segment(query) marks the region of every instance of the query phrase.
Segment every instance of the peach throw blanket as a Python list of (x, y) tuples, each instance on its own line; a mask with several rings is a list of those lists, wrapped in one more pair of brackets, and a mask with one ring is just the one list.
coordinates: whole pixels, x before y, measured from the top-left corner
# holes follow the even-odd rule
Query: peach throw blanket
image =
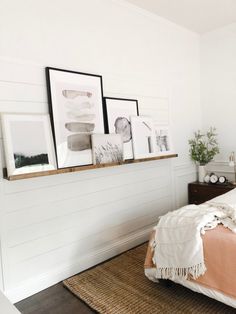
[[(236, 298), (236, 234), (219, 224), (215, 229), (209, 230), (202, 236), (203, 241), (204, 259), (205, 265), (207, 269), (204, 275), (193, 281), (209, 288), (216, 290), (225, 294), (231, 297)], [(144, 266), (147, 269), (152, 268), (156, 268), (152, 261), (153, 253), (150, 243), (152, 242), (155, 235), (155, 231), (153, 231), (149, 244)]]

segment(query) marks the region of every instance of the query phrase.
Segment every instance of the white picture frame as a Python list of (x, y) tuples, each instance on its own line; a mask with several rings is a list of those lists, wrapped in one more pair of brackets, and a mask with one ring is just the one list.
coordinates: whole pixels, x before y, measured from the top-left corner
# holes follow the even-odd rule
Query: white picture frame
[(156, 125), (154, 126), (155, 134), (156, 152), (157, 156), (163, 156), (167, 155), (172, 154), (174, 153), (174, 149), (171, 134), (170, 127), (167, 125)]
[(47, 85), (48, 89), (49, 107), (52, 124), (58, 168), (65, 168), (92, 164), (91, 133), (104, 133), (103, 106), (102, 76), (93, 74), (72, 71), (48, 67), (46, 70)]
[(134, 158), (137, 159), (156, 157), (156, 148), (155, 137), (154, 126), (152, 118), (148, 116), (131, 116), (131, 124), (133, 140), (133, 144)]
[(131, 99), (108, 97), (104, 97), (104, 117), (105, 127), (106, 133), (112, 133), (121, 134), (123, 141), (124, 160), (129, 160), (134, 158), (132, 140), (132, 135), (130, 117), (131, 116), (139, 115), (138, 105), (138, 101), (135, 99)]
[(5, 156), (8, 176), (53, 170), (57, 169), (52, 134), (49, 115), (47, 114), (24, 114), (3, 113), (1, 116)]
[(122, 138), (120, 134), (92, 134), (91, 136), (92, 144), (93, 160), (93, 164), (98, 165), (98, 164), (115, 163), (119, 163), (123, 162), (124, 158), (123, 153), (123, 142)]

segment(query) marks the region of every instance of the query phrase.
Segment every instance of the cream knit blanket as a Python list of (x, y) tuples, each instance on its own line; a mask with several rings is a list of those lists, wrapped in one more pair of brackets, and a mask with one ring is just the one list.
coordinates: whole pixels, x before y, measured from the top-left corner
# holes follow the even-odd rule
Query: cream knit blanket
[(209, 202), (198, 206), (196, 205), (188, 205), (178, 210), (169, 213), (161, 217), (156, 227), (155, 239), (153, 244), (154, 250), (153, 261), (156, 266), (156, 278), (170, 279), (174, 280), (175, 278), (186, 279), (190, 277), (195, 279), (204, 274), (206, 270), (203, 253), (203, 246), (201, 234), (204, 234), (205, 230), (211, 229), (217, 226), (217, 224), (222, 223), (228, 227), (227, 222), (229, 218), (235, 228), (236, 226), (232, 218), (235, 214), (235, 209), (228, 205), (216, 202), (212, 203)]

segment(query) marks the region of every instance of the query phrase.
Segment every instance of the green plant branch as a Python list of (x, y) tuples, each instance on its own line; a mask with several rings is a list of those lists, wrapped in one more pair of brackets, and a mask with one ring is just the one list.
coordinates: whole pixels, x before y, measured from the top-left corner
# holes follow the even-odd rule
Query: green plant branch
[(212, 127), (206, 133), (206, 134), (202, 133), (198, 130), (197, 132), (194, 132), (194, 138), (190, 140), (189, 139), (190, 151), (189, 149), (191, 159), (197, 163), (201, 165), (205, 165), (211, 161), (212, 159), (213, 161), (214, 156), (219, 153), (219, 149), (217, 139), (216, 129)]

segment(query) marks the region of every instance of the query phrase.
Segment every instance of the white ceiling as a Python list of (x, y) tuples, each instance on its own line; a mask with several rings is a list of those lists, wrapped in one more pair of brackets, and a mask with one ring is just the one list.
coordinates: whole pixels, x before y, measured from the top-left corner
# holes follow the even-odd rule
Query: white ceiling
[(173, 22), (189, 29), (198, 33), (204, 33), (223, 26), (236, 22), (236, 0), (126, 0), (133, 4), (149, 11), (167, 19)]

